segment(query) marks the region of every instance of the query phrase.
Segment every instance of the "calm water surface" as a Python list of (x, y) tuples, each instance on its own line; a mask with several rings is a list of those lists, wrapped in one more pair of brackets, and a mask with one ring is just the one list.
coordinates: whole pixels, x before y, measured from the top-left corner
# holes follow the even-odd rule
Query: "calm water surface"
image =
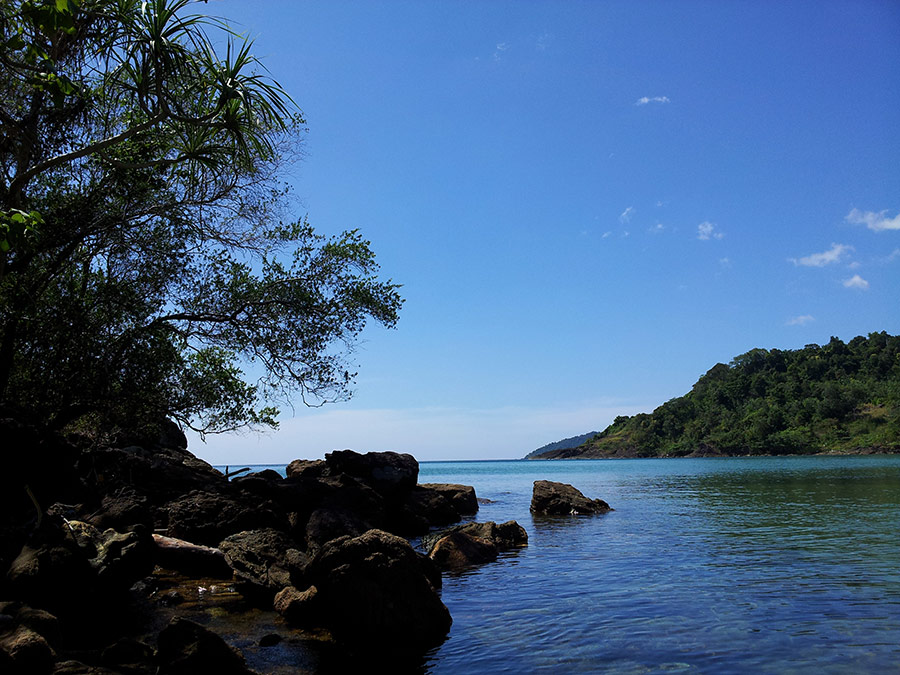
[[(427, 654), (422, 670), (428, 673), (644, 673), (663, 672), (744, 673), (900, 673), (900, 456), (794, 458), (463, 462), (421, 463), (420, 482), (468, 483), (492, 503), (482, 505), (476, 520), (517, 520), (529, 533), (529, 546), (469, 572), (445, 578), (442, 596), (454, 619), (448, 640)], [(616, 510), (604, 516), (539, 519), (528, 513), (534, 479), (561, 480), (610, 503)]]

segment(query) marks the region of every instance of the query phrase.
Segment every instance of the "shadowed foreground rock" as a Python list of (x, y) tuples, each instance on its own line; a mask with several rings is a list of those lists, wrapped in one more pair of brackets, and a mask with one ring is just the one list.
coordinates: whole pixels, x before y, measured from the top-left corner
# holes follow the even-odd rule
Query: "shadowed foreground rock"
[(534, 481), (533, 495), (530, 510), (534, 515), (583, 515), (605, 513), (613, 509), (604, 501), (600, 499), (589, 499), (573, 486), (567, 484), (543, 480)]
[(417, 649), (438, 644), (445, 638), (452, 621), (449, 613), (428, 577), (425, 564), (405, 539), (379, 530), (371, 530), (355, 538), (345, 536), (327, 543), (307, 568), (307, 577), (316, 588), (315, 601), (320, 618), (336, 636), (360, 643), (378, 644), (381, 648), (402, 649)]

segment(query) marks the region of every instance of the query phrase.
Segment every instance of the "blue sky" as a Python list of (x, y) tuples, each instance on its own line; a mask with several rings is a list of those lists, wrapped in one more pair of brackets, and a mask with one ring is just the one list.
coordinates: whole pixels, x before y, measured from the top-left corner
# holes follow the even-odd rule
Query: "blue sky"
[(308, 121), (303, 160), (290, 175), (302, 214), (324, 234), (357, 227), (371, 241), (385, 276), (401, 284), (406, 301), (397, 330), (368, 329), (353, 356), (360, 372), (352, 401), (286, 413), (278, 433), (240, 434), (191, 441), (194, 452), (215, 463), (281, 463), (342, 448), (411, 452), (420, 460), (514, 458), (553, 440), (604, 428), (616, 415), (647, 411), (687, 390), (708, 368), (755, 347), (788, 349), (877, 331), (900, 332), (900, 4), (891, 1), (811, 2), (599, 2), (551, 1), (321, 2), (220, 0), (200, 6), (255, 38), (254, 52), (295, 99)]

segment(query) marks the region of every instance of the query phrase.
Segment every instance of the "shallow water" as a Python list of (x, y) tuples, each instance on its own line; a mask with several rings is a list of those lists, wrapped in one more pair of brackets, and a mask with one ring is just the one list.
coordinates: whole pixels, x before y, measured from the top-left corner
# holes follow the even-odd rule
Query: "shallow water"
[[(467, 462), (422, 462), (419, 481), (473, 484), (479, 496), (492, 501), (482, 505), (477, 520), (517, 520), (529, 533), (529, 545), (461, 575), (445, 577), (442, 597), (454, 619), (447, 641), (427, 654), (418, 670), (429, 673), (569, 673), (738, 672), (795, 673), (900, 672), (900, 456)], [(616, 511), (593, 517), (532, 518), (529, 508), (533, 480), (561, 480), (610, 503)]]

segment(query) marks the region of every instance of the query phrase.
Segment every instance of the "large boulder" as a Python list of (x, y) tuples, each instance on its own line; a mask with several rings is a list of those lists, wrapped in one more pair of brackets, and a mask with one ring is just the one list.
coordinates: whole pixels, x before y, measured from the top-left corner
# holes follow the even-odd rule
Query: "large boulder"
[(390, 498), (401, 498), (417, 485), (418, 471), (418, 462), (412, 455), (393, 452), (371, 452), (363, 454), (348, 450), (330, 452), (325, 455), (325, 464), (332, 475), (343, 473), (358, 478), (384, 496)]
[(280, 492), (273, 498), (289, 515), (291, 532), (299, 540), (305, 540), (313, 551), (330, 539), (345, 535), (356, 535), (373, 528), (384, 528), (386, 523), (385, 499), (371, 487), (358, 479), (346, 474), (323, 478), (288, 478), (278, 486)]
[(288, 525), (287, 518), (276, 512), (269, 503), (258, 501), (240, 493), (226, 494), (218, 492), (193, 491), (188, 494), (175, 500), (168, 505), (168, 536), (210, 546), (217, 546), (222, 540), (230, 535), (247, 530), (266, 528), (287, 529)]
[(562, 483), (543, 480), (534, 481), (533, 494), (530, 510), (534, 515), (581, 515), (605, 513), (613, 509), (602, 499), (589, 499), (573, 486)]
[(242, 532), (229, 536), (220, 543), (220, 548), (233, 571), (240, 591), (246, 595), (257, 598), (266, 598), (270, 601), (275, 594), (286, 586), (303, 584), (303, 575), (308, 559), (289, 536), (280, 531), (269, 528)]
[(254, 673), (246, 665), (243, 655), (236, 649), (228, 645), (221, 637), (198, 624), (176, 616), (159, 634), (157, 646), (157, 657), (160, 675), (195, 675), (199, 673), (216, 673), (216, 675), (250, 675)]
[(444, 639), (451, 625), (451, 617), (425, 572), (419, 557), (406, 540), (379, 530), (371, 530), (357, 538), (344, 537), (328, 542), (307, 567), (307, 577), (317, 590), (316, 598), (321, 611), (321, 619), (338, 638), (357, 643), (375, 644), (382, 648), (399, 648), (419, 649), (437, 644)]
[(473, 515), (477, 513), (479, 507), (477, 498), (474, 487), (460, 484), (434, 483), (421, 484), (421, 487), (430, 489), (436, 491), (449, 501), (456, 511), (462, 516)]

